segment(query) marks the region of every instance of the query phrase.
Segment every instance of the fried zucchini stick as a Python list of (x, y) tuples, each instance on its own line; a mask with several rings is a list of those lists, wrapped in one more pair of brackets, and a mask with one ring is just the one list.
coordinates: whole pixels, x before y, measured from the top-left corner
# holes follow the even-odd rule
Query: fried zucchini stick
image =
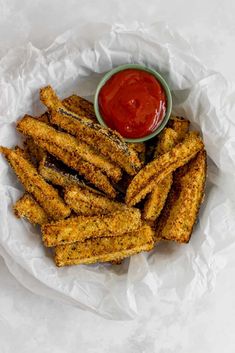
[(14, 150), (3, 147), (1, 147), (0, 152), (3, 153), (19, 179), (25, 188), (27, 192), (31, 194), (48, 215), (51, 218), (55, 220), (62, 219), (69, 216), (70, 212), (69, 208), (63, 201), (60, 197), (57, 191), (42, 178), (38, 173), (36, 169), (28, 160), (24, 158), (24, 152), (18, 148)]
[(44, 210), (34, 199), (31, 195), (26, 193), (17, 201), (13, 207), (13, 208), (15, 215), (19, 218), (25, 218), (31, 223), (35, 225), (37, 224), (41, 225), (49, 222), (49, 219), (47, 214)]
[(181, 143), (178, 144), (168, 152), (162, 155), (155, 159), (144, 167), (133, 179), (128, 187), (126, 195), (126, 202), (130, 207), (136, 204), (150, 192), (154, 189), (155, 185), (164, 179), (167, 175), (185, 164), (196, 155), (199, 151), (203, 149), (204, 145), (202, 140), (196, 132), (189, 132)]
[(54, 156), (62, 161), (67, 165), (75, 170), (83, 176), (98, 188), (107, 194), (111, 197), (116, 197), (116, 192), (105, 174), (104, 174), (97, 168), (92, 164), (83, 160), (80, 155), (76, 148), (77, 142), (73, 137), (61, 132), (57, 131), (51, 127), (28, 116), (26, 116), (17, 124), (17, 129), (24, 134), (33, 138), (36, 144), (45, 149)]
[(97, 119), (95, 114), (94, 107), (93, 103), (92, 103), (85, 99), (81, 97), (76, 95), (72, 95), (72, 96), (65, 98), (62, 102), (63, 106), (69, 110), (70, 111), (78, 115), (82, 118), (87, 118), (91, 120), (96, 123), (97, 123)]
[(118, 210), (123, 210), (121, 209), (128, 207), (123, 203), (111, 200), (106, 197), (92, 191), (88, 188), (77, 185), (71, 185), (65, 188), (64, 197), (65, 202), (73, 209), (76, 214), (89, 216), (98, 215), (102, 215), (114, 212)]
[(41, 89), (40, 94), (40, 99), (48, 108), (51, 114), (51, 122), (57, 125), (71, 134), (75, 136), (80, 140), (84, 141), (88, 144), (94, 146), (104, 155), (117, 164), (129, 174), (134, 175), (142, 165), (136, 159), (136, 154), (133, 153), (120, 135), (116, 132), (99, 124), (95, 124), (92, 120), (83, 118), (76, 114), (66, 109), (58, 98), (53, 90), (50, 86)]
[(29, 135), (34, 138), (37, 144), (37, 139), (42, 140), (56, 144), (61, 147), (61, 143), (63, 146), (69, 152), (74, 154), (74, 158), (81, 159), (93, 164), (96, 167), (102, 170), (112, 179), (117, 182), (121, 177), (121, 172), (120, 168), (116, 166), (111, 162), (104, 157), (98, 154), (89, 146), (85, 143), (79, 141), (75, 138), (66, 133), (57, 131), (52, 127), (32, 117), (26, 115), (17, 125), (17, 129), (21, 132)]
[(136, 231), (130, 233), (124, 234), (121, 236), (97, 238), (71, 244), (57, 246), (55, 249), (55, 261), (57, 266), (73, 265), (78, 264), (89, 264), (99, 262), (116, 262), (120, 263), (120, 260), (143, 251), (150, 251), (153, 247), (153, 231), (148, 225), (144, 224)]
[[(172, 173), (169, 173), (160, 183), (156, 184), (154, 190), (149, 194), (147, 199), (144, 205), (143, 216), (145, 220), (155, 221), (160, 214), (164, 206), (166, 199), (171, 187), (173, 180)], [(185, 128), (185, 124), (182, 120), (182, 130), (180, 130), (180, 123), (177, 128), (177, 132), (170, 128), (165, 128), (161, 134), (160, 134), (158, 143), (156, 147), (156, 157), (169, 151), (178, 143), (185, 137), (184, 132), (186, 135)]]
[(93, 189), (90, 184), (85, 183), (84, 179), (73, 170), (64, 165), (63, 164), (63, 163), (57, 160), (53, 157), (53, 156), (49, 155), (48, 156), (43, 158), (43, 159), (40, 163), (38, 169), (39, 173), (43, 176), (44, 179), (55, 185), (61, 186), (63, 188), (70, 185), (78, 185), (91, 189), (95, 192), (98, 192), (98, 190)]
[(140, 210), (132, 208), (127, 208), (111, 214), (98, 216), (83, 216), (71, 217), (66, 220), (43, 225), (42, 228), (43, 241), (45, 246), (50, 247), (67, 243), (72, 243), (78, 241), (83, 241), (86, 239), (107, 236), (116, 236), (136, 230), (140, 227), (141, 221)]
[(172, 240), (183, 243), (187, 243), (189, 241), (199, 210), (203, 198), (206, 175), (206, 152), (201, 150), (196, 157), (183, 167), (178, 169), (174, 174), (174, 180), (172, 188), (169, 194), (164, 208), (157, 222), (155, 237), (157, 239), (163, 239)]
[[(116, 191), (105, 174), (103, 174), (100, 170), (96, 168), (91, 164), (87, 162), (83, 161), (78, 161), (73, 159), (73, 155), (49, 143), (45, 143), (41, 140), (38, 140), (41, 146), (43, 146), (52, 154), (56, 157), (75, 170), (81, 175), (89, 182), (111, 198), (116, 198)], [(51, 178), (56, 176), (51, 173), (50, 175)], [(59, 185), (59, 177), (57, 180), (57, 185)], [(45, 175), (45, 168), (44, 170), (44, 177)], [(50, 176), (47, 173), (48, 178)], [(52, 180), (55, 182), (55, 178)], [(60, 178), (60, 183), (62, 180)], [(65, 179), (63, 181), (66, 182)]]
[(74, 183), (78, 182), (77, 178), (74, 176), (67, 173), (63, 173), (62, 171), (56, 170), (58, 169), (52, 167), (52, 165), (48, 164), (47, 160), (45, 157), (40, 163), (38, 169), (39, 172), (42, 177), (47, 181), (48, 181), (54, 185), (58, 185), (59, 186), (64, 187), (73, 183)]

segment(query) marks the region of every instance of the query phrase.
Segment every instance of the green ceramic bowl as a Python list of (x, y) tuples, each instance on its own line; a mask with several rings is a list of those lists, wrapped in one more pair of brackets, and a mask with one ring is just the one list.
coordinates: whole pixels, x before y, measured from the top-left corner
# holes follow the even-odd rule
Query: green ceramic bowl
[(103, 118), (99, 110), (99, 106), (98, 101), (99, 93), (103, 85), (115, 74), (121, 71), (128, 69), (136, 69), (145, 71), (151, 73), (161, 84), (165, 92), (167, 99), (167, 107), (165, 116), (161, 123), (154, 132), (150, 134), (140, 138), (133, 138), (135, 139), (128, 138), (124, 138), (125, 141), (135, 143), (142, 142), (150, 139), (160, 133), (167, 123), (169, 119), (171, 113), (172, 107), (172, 98), (169, 86), (161, 75), (156, 71), (142, 65), (136, 64), (127, 64), (125, 65), (121, 65), (106, 73), (99, 83), (96, 90), (94, 101), (94, 107), (96, 116), (100, 124), (106, 127), (108, 127)]

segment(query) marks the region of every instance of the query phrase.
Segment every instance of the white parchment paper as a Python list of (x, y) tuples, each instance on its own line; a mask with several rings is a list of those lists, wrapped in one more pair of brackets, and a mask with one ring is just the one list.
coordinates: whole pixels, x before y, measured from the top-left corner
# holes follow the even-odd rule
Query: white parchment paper
[[(39, 50), (30, 44), (25, 48), (17, 48), (7, 53), (0, 63), (0, 145), (11, 147), (22, 142), (15, 129), (15, 122), (26, 113), (34, 115), (44, 112), (44, 108), (39, 101), (39, 88), (50, 83), (62, 98), (74, 93), (92, 99), (97, 84), (105, 72), (120, 64), (131, 63), (141, 63), (160, 71), (171, 87), (173, 98), (173, 113), (189, 118), (193, 127), (200, 130), (203, 136), (208, 154), (208, 175), (205, 198), (190, 243), (186, 245), (179, 245), (172, 243), (162, 243), (150, 253), (136, 255), (119, 266), (104, 264), (58, 268), (54, 265), (50, 251), (42, 246), (39, 228), (31, 226), (27, 221), (16, 219), (12, 211), (12, 204), (22, 195), (22, 188), (4, 158), (0, 155), (0, 252), (12, 274), (26, 287), (36, 293), (68, 303), (97, 313), (107, 318), (123, 320), (132, 318), (142, 313), (148, 304), (155, 300), (162, 305), (167, 316), (173, 306), (175, 312), (180, 311), (182, 302), (192, 304), (214, 288), (217, 272), (226, 265), (226, 250), (235, 244), (235, 191), (234, 184), (235, 162), (235, 111), (234, 107), (235, 91), (219, 73), (210, 71), (199, 62), (188, 44), (177, 34), (170, 31), (166, 25), (160, 23), (146, 29), (137, 24), (130, 30), (122, 26), (92, 25), (70, 31), (61, 36), (47, 49)], [(164, 312), (158, 319), (164, 323)], [(97, 39), (91, 41), (90, 32)]]

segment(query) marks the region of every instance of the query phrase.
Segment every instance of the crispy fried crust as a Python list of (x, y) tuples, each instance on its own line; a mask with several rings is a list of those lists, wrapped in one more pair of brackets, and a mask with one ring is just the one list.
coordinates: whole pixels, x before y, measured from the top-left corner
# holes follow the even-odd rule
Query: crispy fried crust
[(83, 241), (89, 238), (108, 236), (116, 236), (133, 231), (139, 228), (141, 224), (140, 210), (136, 209), (127, 208), (108, 215), (96, 216), (83, 216), (71, 217), (66, 220), (47, 224), (42, 226), (43, 241), (45, 246), (50, 247), (68, 243), (72, 243), (78, 241)]
[(167, 175), (185, 164), (196, 155), (199, 151), (203, 149), (204, 145), (202, 140), (197, 133), (193, 132), (189, 132), (186, 137), (182, 142), (178, 144), (168, 152), (162, 155), (155, 159), (144, 167), (133, 179), (128, 187), (126, 197), (126, 203), (130, 206), (134, 205), (138, 202), (154, 189), (155, 185), (165, 178)]
[(17, 128), (20, 132), (27, 133), (30, 129), (31, 133), (31, 137), (40, 138), (40, 140), (48, 141), (49, 140), (59, 146), (63, 143), (63, 147), (66, 147), (69, 152), (74, 154), (78, 159), (82, 159), (92, 164), (98, 168), (102, 170), (112, 179), (117, 182), (121, 177), (121, 170), (103, 156), (99, 155), (90, 147), (85, 143), (79, 141), (73, 137), (66, 133), (57, 131), (52, 127), (31, 117), (26, 115), (22, 120), (18, 123)]
[(49, 125), (50, 123), (50, 114), (47, 110), (46, 112), (36, 118), (38, 120), (42, 122), (44, 122), (44, 123)]
[(38, 170), (40, 174), (44, 179), (48, 181), (54, 185), (58, 185), (59, 186), (64, 187), (77, 182), (77, 180), (74, 176), (67, 173), (63, 173), (63, 172), (48, 165), (47, 160), (45, 158), (40, 162)]
[(167, 125), (167, 126), (171, 128), (176, 132), (177, 132), (178, 136), (178, 137), (180, 140), (184, 138), (189, 129), (190, 121), (186, 119), (181, 117), (177, 117), (171, 116)]
[(146, 151), (146, 146), (144, 142), (140, 143), (128, 143), (128, 146), (138, 153), (145, 153)]
[(128, 145), (129, 149), (133, 151), (133, 158), (135, 154), (136, 156), (136, 164), (141, 166), (141, 167), (145, 164), (146, 154), (146, 146), (144, 142), (142, 143), (128, 143)]
[[(88, 117), (95, 122), (97, 122), (96, 116), (94, 110), (93, 103), (92, 103), (81, 97), (76, 95), (72, 95), (61, 101), (66, 108), (82, 117)], [(44, 159), (45, 159), (47, 154), (46, 151), (37, 145), (32, 138), (28, 137), (24, 142), (24, 146), (25, 150), (28, 155), (29, 159), (33, 162), (33, 164), (37, 165)], [(41, 116), (37, 117), (38, 120), (43, 122), (49, 125), (50, 123), (50, 116), (49, 112), (44, 112)]]
[(0, 152), (4, 154), (17, 176), (25, 188), (27, 192), (31, 194), (48, 215), (51, 218), (55, 220), (62, 219), (70, 215), (70, 210), (59, 196), (58, 192), (41, 177), (38, 173), (36, 169), (29, 161), (24, 158), (24, 152), (18, 148), (14, 150), (9, 149), (1, 146)]
[(78, 242), (73, 244), (57, 246), (55, 249), (55, 261), (57, 266), (73, 265), (78, 264), (89, 264), (99, 262), (118, 262), (122, 259), (138, 253), (142, 251), (150, 251), (153, 247), (153, 231), (148, 225), (144, 224), (136, 231), (115, 237), (108, 237), (89, 239), (84, 242)]
[[(87, 162), (83, 161), (78, 162), (77, 160), (73, 158), (73, 154), (71, 154), (66, 151), (59, 148), (49, 143), (45, 143), (44, 141), (38, 140), (41, 146), (44, 145), (45, 149), (50, 150), (51, 154), (53, 155), (75, 170), (81, 175), (89, 182), (111, 198), (116, 198), (116, 191), (110, 182), (107, 176), (98, 169), (91, 164)], [(45, 169), (44, 174), (45, 176)], [(52, 178), (52, 173), (51, 176)]]
[(51, 155), (47, 155), (47, 157), (43, 159), (40, 163), (38, 170), (41, 175), (42, 175), (44, 179), (48, 181), (54, 185), (60, 186), (63, 188), (74, 185), (75, 187), (76, 185), (80, 188), (84, 188), (90, 191), (90, 192), (104, 196), (104, 193), (95, 188), (95, 186), (87, 182), (85, 182), (84, 178), (75, 171), (65, 165), (60, 161), (56, 159)]
[(81, 97), (76, 95), (73, 95), (69, 97), (64, 99), (62, 102), (64, 107), (71, 111), (72, 112), (80, 116), (81, 117), (88, 118), (94, 122), (98, 123), (97, 122), (97, 119), (95, 113), (93, 103), (92, 103), (85, 99)]
[(45, 156), (39, 165), (38, 171), (42, 175), (44, 179), (48, 181), (54, 185), (60, 186), (64, 188), (67, 186), (72, 185), (77, 185), (78, 184), (82, 186), (91, 187), (90, 185), (86, 184), (82, 177), (73, 170), (64, 165), (61, 161), (56, 160), (53, 156), (49, 155)]
[[(94, 109), (93, 103), (92, 103), (85, 99), (81, 97), (74, 94), (62, 100), (62, 102), (63, 106), (72, 112), (79, 115), (82, 118), (88, 118), (97, 123), (97, 119), (95, 114)], [(37, 119), (48, 124), (50, 124), (50, 114), (48, 110), (41, 115), (37, 117)]]
[[(172, 184), (173, 180), (172, 173), (168, 174), (162, 181), (155, 185), (154, 190), (149, 194), (147, 199), (144, 205), (143, 216), (144, 219), (147, 220), (155, 221), (160, 214), (163, 208)], [(177, 124), (177, 131), (175, 131), (171, 128), (165, 128), (159, 137), (158, 143), (155, 150), (156, 157), (169, 151), (178, 143), (184, 138), (187, 132), (185, 129), (185, 120), (180, 120)]]
[(112, 260), (109, 262), (113, 265), (118, 265), (122, 264), (123, 259), (118, 259), (116, 260)]
[(16, 216), (20, 218), (20, 217), (25, 218), (31, 223), (36, 225), (37, 224), (41, 225), (49, 222), (49, 219), (46, 213), (42, 207), (37, 203), (31, 195), (26, 193), (17, 201), (13, 207), (14, 212)]
[[(154, 188), (152, 192), (148, 196), (146, 201), (144, 205), (142, 217), (148, 221), (155, 221), (159, 215), (163, 208), (168, 194), (170, 190), (173, 180), (172, 173), (168, 174), (163, 180), (158, 183), (156, 183)], [(154, 158), (156, 158), (161, 155), (169, 151), (179, 142), (177, 133), (173, 129), (169, 128), (165, 128), (159, 136), (157, 145), (155, 149)]]
[(174, 173), (174, 180), (172, 188), (169, 194), (164, 208), (157, 222), (155, 237), (157, 239), (161, 238), (162, 239), (172, 240), (183, 243), (187, 243), (189, 241), (198, 213), (203, 198), (206, 175), (206, 152), (201, 150), (194, 159)]
[(143, 212), (143, 219), (151, 221), (155, 221), (160, 214), (163, 208), (165, 203), (173, 181), (172, 173), (169, 173), (163, 180), (157, 184), (156, 184), (154, 189), (149, 195), (146, 201), (145, 202)]
[[(92, 103), (81, 97), (76, 95), (72, 95), (62, 100), (62, 102), (63, 106), (72, 112), (79, 115), (82, 118), (88, 118), (95, 122), (97, 122), (96, 115), (95, 115), (93, 103)], [(41, 115), (41, 116), (37, 117), (37, 119), (48, 124), (50, 124), (50, 114), (47, 110), (46, 112)]]
[(137, 164), (136, 155), (130, 150), (120, 134), (108, 128), (103, 127), (99, 124), (95, 124), (92, 120), (83, 118), (76, 114), (66, 109), (62, 104), (51, 87), (48, 86), (41, 89), (40, 94), (41, 101), (46, 105), (51, 113), (51, 119), (52, 123), (57, 125), (71, 134), (75, 136), (80, 140), (84, 141), (88, 144), (94, 146), (104, 155), (124, 169), (128, 174), (134, 175), (141, 166)]
[(127, 206), (123, 203), (111, 200), (106, 197), (99, 194), (95, 193), (88, 189), (84, 187), (77, 185), (71, 185), (65, 188), (64, 197), (65, 202), (74, 210), (74, 212), (80, 215), (84, 215), (88, 216), (108, 214), (116, 211), (121, 210)]
[(111, 197), (116, 197), (116, 192), (105, 174), (92, 164), (84, 160), (79, 152), (82, 150), (82, 155), (86, 154), (83, 150), (81, 146), (77, 149), (78, 141), (68, 134), (57, 131), (51, 127), (29, 116), (25, 116), (17, 125), (17, 129), (24, 134), (33, 138), (36, 144), (45, 149), (54, 156), (59, 159), (82, 175), (89, 181)]
[[(93, 103), (92, 103), (81, 97), (76, 95), (71, 95), (62, 101), (63, 105), (69, 110), (78, 114), (82, 117), (88, 117), (96, 122), (97, 122), (96, 116), (94, 110)], [(24, 148), (30, 160), (36, 165), (40, 163), (44, 159), (45, 159), (47, 154), (45, 150), (40, 147), (34, 142), (33, 138), (27, 137), (24, 142)], [(50, 113), (47, 111), (37, 118), (38, 120), (50, 125)]]
[(24, 142), (24, 147), (25, 151), (29, 156), (30, 160), (36, 165), (38, 165), (42, 159), (46, 156), (46, 151), (37, 145), (32, 138), (29, 137), (28, 136)]
[(161, 155), (171, 150), (176, 144), (180, 142), (177, 132), (170, 128), (165, 128), (161, 133), (159, 136), (158, 142), (155, 149), (154, 158), (156, 158)]

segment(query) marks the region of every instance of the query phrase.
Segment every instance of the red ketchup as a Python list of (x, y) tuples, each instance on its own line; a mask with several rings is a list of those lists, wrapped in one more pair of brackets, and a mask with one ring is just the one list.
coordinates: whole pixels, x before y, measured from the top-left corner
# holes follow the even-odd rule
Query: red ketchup
[(138, 138), (146, 136), (155, 131), (157, 127), (161, 124), (166, 112), (166, 106), (167, 102), (166, 95), (163, 88), (157, 79), (152, 74), (142, 70), (134, 69), (126, 69), (115, 74), (104, 84), (99, 93), (98, 103), (100, 112), (107, 126), (119, 132), (124, 138)]

